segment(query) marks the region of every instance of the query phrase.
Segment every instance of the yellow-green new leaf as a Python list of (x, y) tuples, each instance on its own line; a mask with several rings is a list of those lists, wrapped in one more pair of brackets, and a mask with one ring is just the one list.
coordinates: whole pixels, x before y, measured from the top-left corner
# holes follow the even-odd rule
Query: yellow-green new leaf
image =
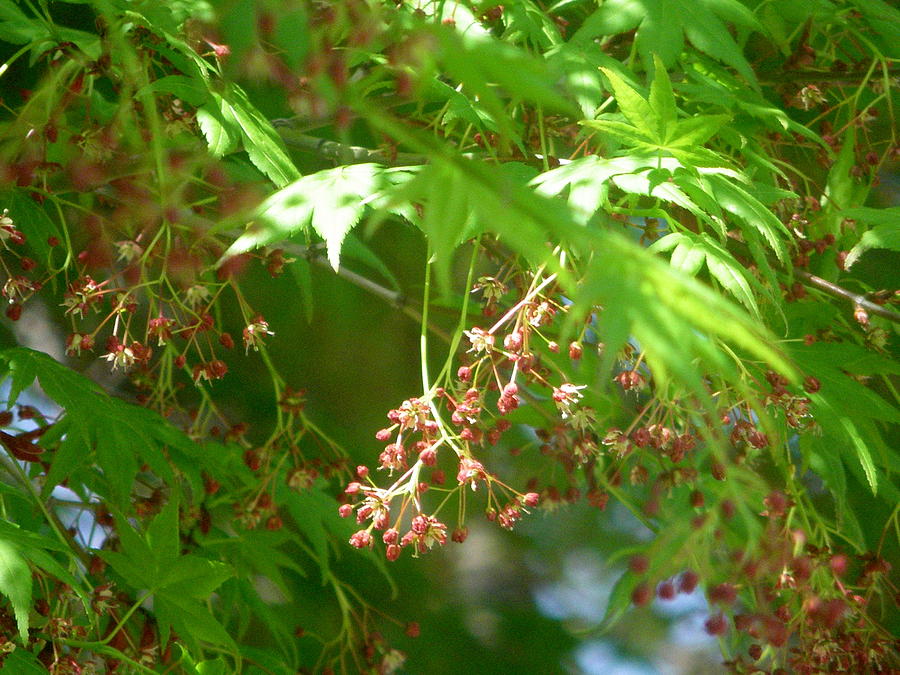
[(731, 115), (699, 115), (680, 121), (669, 127), (665, 139), (666, 146), (676, 148), (693, 148), (702, 145), (718, 132), (721, 128), (731, 120)]
[(338, 269), (341, 246), (346, 235), (360, 220), (368, 203), (380, 194), (384, 167), (371, 163), (335, 167), (302, 177), (272, 195), (257, 208), (256, 222), (229, 247), (222, 260), (256, 248), (288, 239), (299, 231), (311, 226), (326, 242), (328, 260), (334, 269)]
[(648, 101), (615, 72), (607, 68), (600, 68), (609, 81), (615, 98), (621, 112), (632, 125), (650, 138), (658, 141), (662, 140), (658, 131), (658, 116)]
[(656, 115), (659, 137), (667, 139), (667, 129), (671, 128), (677, 121), (677, 109), (671, 83), (665, 66), (659, 56), (654, 54), (655, 74), (650, 91), (649, 103)]
[(862, 438), (852, 420), (848, 417), (841, 417), (840, 422), (852, 442), (868, 482), (873, 494), (877, 494), (878, 484), (877, 472), (870, 452), (866, 443)]
[(29, 620), (29, 615), (32, 599), (32, 580), (31, 571), (26, 561), (17, 548), (6, 541), (0, 540), (0, 592), (8, 598), (12, 606), (21, 640), (27, 644), (28, 640)]

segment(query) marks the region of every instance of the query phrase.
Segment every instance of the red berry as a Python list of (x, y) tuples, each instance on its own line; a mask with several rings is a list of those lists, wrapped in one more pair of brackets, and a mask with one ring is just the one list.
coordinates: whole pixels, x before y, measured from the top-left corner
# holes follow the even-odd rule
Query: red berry
[(725, 466), (721, 462), (715, 461), (711, 465), (711, 474), (715, 479), (720, 481), (724, 481), (726, 477), (726, 473)]
[(787, 642), (790, 636), (790, 632), (785, 624), (777, 619), (769, 617), (765, 622), (765, 635), (768, 642), (776, 647), (781, 647)]
[(204, 480), (204, 490), (207, 495), (213, 495), (217, 493), (220, 488), (220, 484), (214, 479), (207, 476)]
[(224, 361), (217, 359), (212, 361), (208, 364), (209, 368), (209, 372), (212, 377), (219, 379), (223, 377), (228, 372), (228, 368)]
[(846, 555), (842, 554), (836, 554), (831, 559), (829, 563), (832, 572), (837, 576), (843, 576), (846, 572), (848, 565), (848, 559)]
[(695, 572), (688, 570), (682, 574), (679, 580), (678, 589), (680, 593), (690, 594), (695, 590), (699, 582), (699, 577)]
[(735, 587), (729, 583), (722, 583), (709, 590), (709, 598), (712, 603), (725, 604), (729, 605), (734, 603), (737, 598), (737, 592)]
[(531, 507), (537, 506), (540, 498), (538, 494), (534, 492), (530, 492), (523, 496), (523, 502), (526, 506)]
[(583, 351), (581, 344), (577, 342), (572, 342), (569, 346), (569, 355), (570, 359), (574, 360), (578, 360), (582, 357)]
[(709, 617), (704, 624), (704, 628), (708, 634), (715, 636), (723, 635), (727, 630), (727, 619), (722, 614), (718, 614)]
[(649, 566), (649, 562), (646, 556), (642, 555), (634, 555), (629, 561), (629, 569), (636, 574), (644, 574), (647, 570)]
[(720, 506), (723, 518), (727, 519), (731, 519), (734, 515), (736, 510), (735, 504), (730, 500), (724, 500)]
[(643, 606), (649, 603), (652, 596), (651, 590), (647, 583), (641, 582), (633, 591), (631, 597), (632, 603), (636, 606)]
[(776, 490), (772, 492), (763, 500), (767, 508), (767, 515), (770, 517), (782, 517), (789, 505), (787, 497), (781, 492)]
[(252, 471), (256, 471), (260, 468), (261, 464), (260, 460), (259, 455), (256, 451), (251, 449), (246, 451), (243, 458), (245, 463)]
[(840, 251), (836, 254), (836, 258), (835, 258), (837, 266), (840, 270), (845, 270), (845, 262), (848, 255), (850, 251)]
[(671, 600), (675, 597), (676, 593), (674, 585), (671, 581), (663, 581), (657, 588), (657, 594), (660, 599), (665, 600)]
[[(366, 530), (361, 530), (354, 533), (350, 538), (349, 543), (353, 546), (360, 549), (368, 547), (372, 544), (373, 540), (372, 535)], [(399, 549), (398, 554), (399, 556)]]

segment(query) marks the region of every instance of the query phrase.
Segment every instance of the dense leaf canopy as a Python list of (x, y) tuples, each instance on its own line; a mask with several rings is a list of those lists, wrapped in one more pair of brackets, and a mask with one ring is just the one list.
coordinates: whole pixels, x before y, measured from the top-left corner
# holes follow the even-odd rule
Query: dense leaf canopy
[(381, 0), (8, 0), (0, 5), (0, 255), (6, 311), (0, 354), (4, 407), (0, 412), (0, 673), (614, 672), (616, 652), (646, 661), (674, 646), (665, 631), (697, 617), (683, 671), (786, 672), (896, 672), (900, 543), (897, 364), (900, 209), (897, 198), (900, 12), (883, 0), (512, 0), (508, 3)]

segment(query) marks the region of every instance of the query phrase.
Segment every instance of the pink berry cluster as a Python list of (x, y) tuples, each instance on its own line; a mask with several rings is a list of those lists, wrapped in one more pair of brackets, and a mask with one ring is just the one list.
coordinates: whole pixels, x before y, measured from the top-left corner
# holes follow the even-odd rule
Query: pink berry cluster
[[(553, 418), (569, 428), (587, 433), (593, 413), (581, 404), (585, 387), (567, 381), (561, 368), (544, 366), (539, 351), (558, 354), (559, 346), (545, 334), (562, 308), (540, 292), (553, 281), (552, 277), (535, 282), (525, 295), (490, 328), (474, 326), (463, 333), (468, 343), (464, 364), (424, 396), (407, 399), (386, 415), (392, 425), (377, 432), (375, 438), (385, 444), (378, 458), (378, 470), (394, 480), (386, 487), (380, 487), (367, 467), (358, 467), (356, 479), (344, 490), (348, 501), (340, 507), (341, 516), (350, 517), (355, 511), (357, 523), (367, 526), (353, 534), (351, 545), (361, 548), (374, 544), (373, 531), (381, 531), (388, 559), (395, 560), (406, 546), (418, 554), (446, 543), (448, 528), (437, 511), (430, 510), (430, 492), (440, 494), (439, 510), (455, 494), (460, 502), (459, 520), (449, 538), (460, 543), (466, 536), (464, 505), (469, 492), (486, 494), (485, 517), (505, 529), (512, 529), (528, 509), (537, 506), (542, 498), (535, 489), (519, 493), (486, 467), (486, 457), (513, 426), (512, 417), (527, 397), (545, 396), (554, 406)], [(496, 314), (507, 285), (491, 277), (482, 277), (474, 290), (482, 292), (485, 315)], [(569, 352), (573, 359), (581, 358), (581, 343), (573, 342)]]
[[(476, 492), (482, 486), (488, 497), (488, 518), (511, 530), (527, 507), (537, 506), (539, 499), (536, 493), (518, 494), (486, 470), (483, 464), (473, 456), (474, 447), (485, 438), (475, 424), (481, 410), (475, 396), (469, 396), (458, 402), (440, 389), (433, 400), (446, 399), (455, 426), (460, 428), (452, 435), (436, 420), (431, 404), (420, 398), (409, 398), (387, 414), (393, 425), (379, 431), (375, 438), (387, 443), (379, 456), (379, 470), (391, 475), (401, 473), (388, 488), (379, 487), (372, 479), (370, 471), (366, 466), (357, 467), (357, 479), (349, 483), (343, 493), (351, 501), (340, 505), (339, 512), (343, 518), (354, 514), (358, 524), (367, 526), (354, 533), (350, 539), (351, 545), (358, 548), (371, 547), (375, 541), (374, 532), (380, 532), (387, 560), (396, 560), (407, 546), (415, 556), (447, 543), (449, 527), (433, 512), (429, 512), (425, 504), (426, 493), (433, 488), (444, 493), (463, 493), (466, 487)], [(455, 488), (446, 488), (447, 479), (438, 451), (455, 465)], [(451, 532), (451, 539), (459, 543), (466, 538), (466, 528), (461, 524)], [(499, 433), (509, 428), (500, 419), (492, 431)]]
[(734, 673), (757, 673), (767, 664), (786, 664), (797, 673), (852, 672), (890, 673), (895, 642), (888, 634), (871, 633), (872, 624), (866, 613), (867, 606), (880, 596), (897, 592), (890, 583), (891, 564), (875, 553), (849, 554), (808, 544), (804, 530), (790, 526), (790, 517), (796, 503), (781, 491), (772, 491), (763, 501), (764, 508), (758, 515), (766, 523), (757, 541), (726, 543), (723, 526), (735, 516), (735, 504), (725, 500), (715, 509), (704, 509), (704, 501), (693, 492), (690, 504), (705, 515), (694, 523), (698, 537), (711, 533), (721, 543), (713, 552), (705, 575), (689, 570), (657, 582), (654, 589), (653, 575), (660, 563), (643, 554), (631, 556), (627, 569), (637, 579), (630, 597), (635, 606), (648, 605), (655, 595), (660, 601), (671, 601), (680, 593), (692, 593), (703, 581), (710, 612), (703, 625), (707, 634), (746, 644), (746, 654), (725, 664)]

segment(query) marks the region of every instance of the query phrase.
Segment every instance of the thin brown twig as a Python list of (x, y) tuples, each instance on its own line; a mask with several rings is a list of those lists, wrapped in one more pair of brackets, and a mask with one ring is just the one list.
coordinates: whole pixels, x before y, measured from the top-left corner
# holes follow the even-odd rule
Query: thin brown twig
[[(864, 70), (850, 71), (785, 70), (779, 73), (766, 73), (758, 78), (761, 85), (771, 85), (795, 83), (806, 83), (827, 82), (833, 84), (843, 84), (847, 85), (858, 84), (865, 79), (868, 73), (868, 69)], [(900, 69), (890, 69), (886, 72), (888, 77), (900, 77)], [(879, 76), (883, 75), (882, 71)]]
[(836, 298), (843, 299), (853, 303), (854, 307), (861, 307), (867, 314), (880, 316), (900, 325), (900, 314), (870, 300), (864, 295), (853, 292), (815, 275), (800, 269), (795, 269), (794, 272), (796, 276), (803, 280), (809, 285), (818, 289)]
[[(346, 144), (340, 142), (306, 134), (296, 129), (291, 119), (272, 119), (272, 123), (281, 138), (287, 146), (312, 153), (341, 165), (371, 162), (391, 166), (409, 166), (429, 164), (432, 158), (424, 154), (398, 152), (385, 148), (371, 148)], [(514, 161), (524, 163), (538, 163), (543, 161), (541, 154), (530, 157), (504, 157), (496, 158), (480, 153), (466, 152), (458, 155), (464, 159), (490, 161)]]
[[(422, 317), (421, 311), (411, 305), (406, 295), (402, 292), (389, 289), (366, 277), (340, 265), (335, 273), (340, 277), (383, 300), (398, 309), (417, 323), (421, 323)], [(312, 263), (324, 268), (333, 269), (329, 261), (312, 247), (305, 247), (285, 242), (282, 246), (286, 252), (306, 259)], [(429, 331), (447, 343), (451, 341), (450, 335), (443, 329), (429, 322), (428, 327)]]
[[(855, 293), (841, 286), (796, 267), (793, 270), (794, 276), (798, 278), (806, 285), (817, 289), (835, 298), (851, 302), (854, 308), (858, 307), (864, 310), (868, 315), (876, 315), (889, 320), (894, 323), (900, 324), (900, 313), (891, 310), (869, 299), (866, 295)], [(749, 248), (742, 242), (733, 239), (729, 241), (729, 246), (736, 249), (739, 258), (750, 259)], [(785, 270), (772, 256), (766, 258), (775, 266)]]

